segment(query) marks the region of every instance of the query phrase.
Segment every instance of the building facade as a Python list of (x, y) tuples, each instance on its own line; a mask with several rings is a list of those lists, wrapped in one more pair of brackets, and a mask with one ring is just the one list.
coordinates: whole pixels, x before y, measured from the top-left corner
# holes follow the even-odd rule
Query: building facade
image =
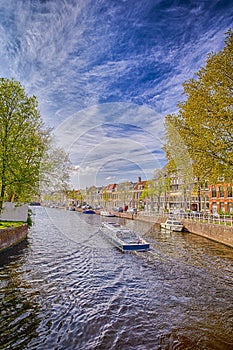
[(219, 184), (211, 185), (209, 187), (209, 194), (210, 212), (213, 213), (220, 213), (218, 212), (227, 213), (233, 213), (233, 184), (231, 183), (217, 183)]
[(84, 191), (76, 191), (75, 195), (77, 204), (87, 203), (93, 207), (101, 207), (110, 210), (114, 207), (130, 208), (135, 208), (141, 210), (149, 210), (159, 212), (171, 212), (176, 210), (187, 211), (197, 211), (207, 213), (233, 213), (233, 185), (230, 183), (220, 183), (208, 186), (207, 183), (201, 184), (196, 181), (187, 186), (183, 182), (179, 174), (175, 173), (170, 175), (166, 174), (161, 179), (155, 180), (143, 180), (139, 176), (137, 182), (128, 182), (117, 184), (116, 183), (105, 186), (99, 187), (92, 186)]

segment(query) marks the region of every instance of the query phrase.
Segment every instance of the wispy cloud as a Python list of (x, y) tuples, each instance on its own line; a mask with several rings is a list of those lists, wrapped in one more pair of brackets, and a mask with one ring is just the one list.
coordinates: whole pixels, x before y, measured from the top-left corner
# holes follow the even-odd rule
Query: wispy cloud
[[(131, 1), (55, 0), (10, 0), (0, 2), (0, 75), (7, 77), (13, 77), (21, 81), (28, 93), (37, 95), (41, 113), (46, 123), (56, 128), (56, 133), (64, 147), (70, 148), (74, 161), (83, 162), (84, 158), (95, 165), (94, 169), (99, 169), (104, 162), (104, 154), (109, 165), (109, 155), (117, 154), (117, 146), (121, 151), (123, 159), (127, 159), (131, 165), (135, 163), (135, 173), (131, 174), (130, 165), (128, 172), (133, 176), (143, 168), (148, 175), (158, 164), (148, 161), (156, 155), (159, 165), (164, 164), (164, 155), (161, 149), (164, 130), (163, 121), (166, 114), (176, 111), (177, 102), (184, 98), (182, 84), (204, 65), (207, 53), (221, 49), (224, 44), (224, 34), (232, 24), (233, 5), (229, 2), (216, 0), (209, 2), (174, 2), (170, 5), (160, 0)], [(126, 142), (126, 136), (128, 140), (124, 149), (118, 145)], [(145, 161), (142, 166), (141, 160), (144, 156)]]
[[(159, 119), (153, 111), (143, 106), (138, 106), (133, 104), (119, 103), (107, 103), (83, 110), (66, 119), (56, 130), (57, 139), (62, 146), (69, 151), (71, 159), (73, 163), (79, 165), (79, 185), (83, 187), (83, 183), (86, 179), (80, 180), (81, 175), (90, 176), (90, 171), (89, 166), (91, 163), (92, 171), (92, 182), (103, 183), (103, 169), (109, 168), (109, 164), (112, 163), (112, 174), (117, 178), (122, 177), (121, 164), (124, 159), (124, 163), (135, 164), (135, 169), (134, 174), (125, 171), (125, 178), (128, 174), (128, 180), (137, 178), (139, 171), (144, 173), (146, 177), (152, 176), (155, 168), (160, 167), (163, 163), (164, 155), (161, 151), (161, 142), (160, 135), (162, 127), (150, 131), (151, 125), (147, 120), (154, 120)], [(143, 126), (144, 120), (142, 116), (148, 116)], [(100, 173), (100, 179), (99, 180), (96, 173)], [(119, 168), (116, 172), (117, 165)]]

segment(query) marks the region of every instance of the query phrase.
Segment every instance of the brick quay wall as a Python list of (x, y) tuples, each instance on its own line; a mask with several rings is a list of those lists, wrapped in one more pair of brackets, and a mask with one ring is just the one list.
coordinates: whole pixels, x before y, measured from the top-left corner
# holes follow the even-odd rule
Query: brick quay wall
[(9, 248), (10, 247), (19, 243), (27, 237), (28, 231), (28, 226), (27, 224), (23, 224), (23, 225), (16, 227), (12, 227), (8, 228), (0, 229), (0, 252), (1, 252)]
[(233, 227), (227, 226), (228, 225), (217, 224), (213, 224), (198, 222), (190, 220), (183, 220), (182, 222), (186, 229), (190, 232), (207, 238), (215, 241), (229, 246), (233, 248)]

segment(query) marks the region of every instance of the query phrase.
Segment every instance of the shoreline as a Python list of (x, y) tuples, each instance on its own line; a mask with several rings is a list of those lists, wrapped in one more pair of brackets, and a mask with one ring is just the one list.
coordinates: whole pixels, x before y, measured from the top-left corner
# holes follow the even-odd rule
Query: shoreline
[(23, 224), (19, 226), (18, 226), (0, 229), (0, 253), (21, 242), (25, 239), (26, 239), (28, 232), (28, 226), (27, 224)]

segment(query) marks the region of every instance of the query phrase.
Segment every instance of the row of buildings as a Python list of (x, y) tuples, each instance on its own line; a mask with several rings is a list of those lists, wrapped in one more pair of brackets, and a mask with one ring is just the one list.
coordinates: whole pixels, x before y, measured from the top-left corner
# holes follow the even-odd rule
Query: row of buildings
[(156, 180), (142, 180), (140, 176), (137, 182), (127, 182), (119, 184), (110, 184), (106, 186), (98, 187), (93, 186), (84, 190), (74, 190), (70, 196), (70, 205), (80, 206), (86, 203), (93, 207), (101, 207), (110, 210), (114, 207), (118, 207), (127, 208), (131, 207), (140, 210), (144, 210), (160, 212), (168, 212), (176, 210), (189, 211), (196, 211), (210, 213), (233, 213), (233, 184), (223, 182), (213, 185), (193, 183), (192, 185), (184, 185), (182, 178), (174, 174), (175, 175), (164, 176)]

